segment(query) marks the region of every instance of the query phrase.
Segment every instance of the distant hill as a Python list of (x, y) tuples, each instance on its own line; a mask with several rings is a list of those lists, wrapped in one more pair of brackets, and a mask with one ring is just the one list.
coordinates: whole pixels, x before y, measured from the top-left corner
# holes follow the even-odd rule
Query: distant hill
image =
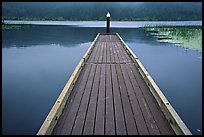
[(111, 13), (111, 20), (153, 20), (164, 21), (195, 20), (202, 20), (202, 2), (2, 2), (2, 17), (13, 17), (13, 19), (24, 18), (41, 18), (50, 19), (52, 18), (62, 20), (105, 20), (106, 13), (109, 12)]

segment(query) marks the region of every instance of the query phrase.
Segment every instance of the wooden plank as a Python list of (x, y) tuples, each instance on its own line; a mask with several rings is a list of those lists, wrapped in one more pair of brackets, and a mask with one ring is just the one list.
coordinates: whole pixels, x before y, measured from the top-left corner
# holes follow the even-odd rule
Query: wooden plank
[(91, 55), (90, 56), (87, 62), (94, 62), (94, 60), (96, 56), (98, 49), (99, 51), (98, 43), (97, 41)]
[[(131, 72), (131, 70), (129, 64), (121, 64), (121, 68), (124, 76), (125, 82), (127, 89), (129, 98), (132, 108), (133, 112), (137, 127), (138, 131), (139, 134), (142, 135), (148, 135), (149, 133), (148, 129), (147, 128), (145, 120), (141, 110), (141, 108), (138, 102), (137, 96), (135, 95), (135, 91), (136, 91), (138, 90), (134, 88), (134, 85), (136, 85), (136, 80)], [(141, 98), (140, 96), (139, 98)], [(143, 105), (142, 107), (144, 107)]]
[(132, 51), (125, 43), (120, 36), (116, 33), (120, 40), (123, 44), (125, 49), (128, 49), (128, 51), (133, 60), (136, 64), (139, 69), (141, 75), (142, 75), (150, 90), (150, 91), (153, 95), (165, 116), (168, 120), (175, 133), (179, 135), (183, 134), (186, 135), (192, 135), (192, 134), (185, 124), (181, 119), (169, 102), (163, 94), (159, 88), (151, 77), (146, 70), (142, 64), (139, 60), (138, 58)]
[[(149, 129), (151, 134), (159, 134), (158, 128), (156, 126), (154, 128), (149, 127)], [(135, 74), (138, 74), (136, 76), (139, 82), (140, 81), (141, 83), (144, 84), (144, 82), (143, 82), (144, 80), (141, 78), (140, 74), (138, 72), (136, 72), (136, 70), (134, 71), (135, 72)], [(154, 125), (154, 124), (151, 123), (155, 123), (154, 120), (151, 120), (152, 122), (150, 122), (150, 124), (147, 125), (151, 125), (151, 124)], [(166, 132), (167, 134), (170, 134), (170, 133)], [(167, 130), (167, 128), (165, 128)], [(133, 65), (132, 68), (133, 68)], [(143, 102), (145, 102), (143, 101)], [(161, 112), (160, 112), (161, 113)], [(148, 123), (149, 123), (149, 122)]]
[(121, 46), (116, 43), (118, 42), (112, 42), (114, 45), (115, 58), (117, 58), (115, 62), (118, 63), (122, 63), (121, 59), (122, 61), (122, 57), (120, 56), (122, 56), (120, 52), (119, 51), (119, 47)]
[(103, 35), (103, 42), (107, 42), (108, 40), (108, 35)]
[(121, 53), (120, 50), (121, 44), (120, 46), (117, 42), (113, 42), (115, 43), (116, 51), (118, 58), (118, 63), (125, 63), (122, 58), (122, 57), (124, 53)]
[[(144, 118), (146, 122), (146, 124), (148, 128), (150, 134), (153, 135), (159, 135), (160, 133), (160, 132), (152, 115), (150, 110), (149, 105), (146, 101), (146, 100), (143, 95), (141, 90), (140, 87), (138, 86), (139, 84), (133, 81), (134, 82), (133, 86), (134, 84), (134, 90), (136, 95), (138, 99), (138, 101), (140, 105), (140, 107), (144, 116)], [(130, 68), (133, 75), (136, 80), (137, 80), (139, 75), (136, 73), (138, 73), (135, 68), (133, 64), (130, 64)], [(144, 83), (143, 85), (139, 85), (142, 86), (144, 85), (145, 86), (146, 86)]]
[(87, 51), (82, 58), (83, 60), (84, 58), (84, 62), (86, 62), (90, 55), (95, 45), (97, 40), (100, 35), (100, 33), (98, 33), (96, 37)]
[[(53, 134), (67, 134), (102, 135), (106, 134), (113, 135), (132, 134), (136, 135), (138, 134), (142, 135), (153, 134), (172, 134), (173, 132), (167, 120), (161, 112), (161, 108), (166, 113), (167, 119), (171, 121), (173, 116), (176, 116), (171, 125), (177, 133), (181, 133), (182, 129), (177, 130), (177, 124), (175, 127), (175, 122), (180, 122), (178, 118), (171, 107), (171, 105), (165, 104), (167, 100), (162, 95), (158, 88), (142, 65), (138, 59), (117, 35), (98, 35), (98, 41), (93, 48), (89, 48), (89, 53), (87, 50), (85, 58), (84, 56), (82, 61), (87, 61), (85, 64), (86, 71), (82, 71), (73, 89), (66, 104), (63, 112), (58, 121), (57, 126), (53, 132)], [(149, 83), (150, 92), (145, 82)]]
[(103, 40), (104, 35), (100, 35), (99, 39), (98, 37), (98, 42), (104, 41)]
[(123, 46), (123, 51), (125, 51), (124, 54), (126, 56), (124, 56), (128, 62), (132, 62), (131, 57), (130, 53), (129, 55), (129, 50), (124, 48)]
[(63, 110), (66, 103), (67, 99), (68, 98), (73, 87), (73, 85), (76, 81), (78, 77), (82, 67), (89, 56), (93, 48), (95, 43), (99, 36), (99, 32), (96, 37), (87, 51), (84, 55), (82, 59), (81, 59), (79, 63), (76, 67), (73, 73), (63, 89), (55, 103), (49, 113), (39, 130), (37, 134), (38, 135), (40, 135), (51, 134), (57, 122), (57, 121), (61, 114)]
[(92, 64), (92, 66), (88, 80), (85, 88), (83, 96), (81, 102), (77, 115), (73, 128), (71, 134), (76, 135), (81, 135), (82, 133), (84, 124), (87, 111), (87, 109), (89, 104), (89, 100), (90, 96), (93, 83), (93, 79), (95, 74), (96, 66), (96, 64)]
[(124, 58), (125, 53), (126, 52), (122, 51), (121, 43), (120, 42), (116, 42), (116, 44), (118, 48), (118, 53), (120, 56), (120, 63), (127, 63), (128, 62), (125, 57)]
[(113, 35), (108, 35), (109, 37), (109, 41), (113, 42), (113, 37), (114, 39)]
[(110, 42), (111, 41), (110, 36), (112, 35), (107, 35), (105, 36), (106, 38), (106, 42)]
[(80, 84), (79, 88), (74, 99), (73, 98), (73, 103), (69, 104), (67, 104), (67, 106), (71, 105), (70, 108), (71, 109), (66, 109), (64, 116), (66, 118), (62, 121), (65, 121), (61, 124), (63, 125), (60, 131), (60, 134), (69, 135), (71, 134), (72, 128), (75, 121), (75, 119), (77, 115), (79, 106), (80, 106), (81, 100), (84, 93), (85, 92), (83, 92), (87, 82), (87, 80), (89, 76), (91, 68), (91, 65), (87, 65), (87, 71), (85, 73), (81, 83)]
[(109, 35), (110, 37), (110, 41), (115, 42), (120, 40), (118, 38), (117, 40), (117, 35), (113, 34), (115, 35)]
[(117, 41), (121, 41), (120, 40), (116, 34), (115, 34), (111, 36), (115, 37), (114, 38), (114, 41), (119, 42)]
[(63, 89), (61, 93), (53, 106), (45, 120), (38, 132), (37, 135), (40, 135), (51, 134), (57, 122), (57, 121), (61, 114), (67, 101), (67, 99), (69, 96), (74, 84), (77, 79), (82, 67), (84, 63), (84, 61), (82, 58), (79, 63), (75, 69), (73, 73)]
[(104, 56), (106, 49), (105, 50), (106, 43), (103, 43), (102, 46), (102, 51), (101, 58), (102, 58), (100, 63), (104, 63), (104, 60), (106, 60), (106, 56)]
[(120, 92), (121, 96), (122, 102), (125, 118), (126, 125), (127, 129), (127, 134), (130, 135), (136, 135), (138, 134), (135, 122), (133, 115), (132, 109), (131, 107), (127, 93), (127, 91), (125, 83), (126, 79), (125, 81), (124, 79), (120, 65), (121, 64), (116, 64), (116, 69), (119, 85)]
[[(153, 97), (147, 86), (141, 86), (141, 89), (145, 98), (146, 98), (147, 103), (150, 105), (150, 109), (153, 116), (156, 122), (161, 133), (161, 134), (172, 135), (173, 133), (173, 132), (166, 118), (165, 118), (158, 105), (156, 105), (157, 103), (155, 99)], [(164, 126), (165, 125), (167, 126)]]
[[(65, 118), (65, 117), (68, 113), (70, 111), (66, 111), (70, 109), (72, 102), (73, 104), (74, 99), (76, 96), (77, 92), (79, 89), (80, 84), (86, 83), (86, 81), (84, 79), (85, 74), (89, 74), (90, 69), (91, 68), (86, 66), (88, 65), (85, 65), (81, 72), (75, 85), (75, 86), (71, 92), (66, 104), (63, 110), (62, 114), (59, 119), (52, 132), (53, 135), (60, 134), (62, 127), (63, 129), (63, 125)], [(89, 70), (86, 69), (88, 68)]]
[(120, 45), (123, 43), (119, 42), (118, 43), (119, 46), (120, 44), (119, 49), (120, 50), (123, 60), (123, 62), (132, 62), (130, 57), (129, 57), (127, 53), (123, 47), (123, 46)]
[(138, 97), (138, 100), (141, 107), (142, 112), (144, 116), (144, 118), (146, 122), (147, 127), (149, 131), (150, 135), (160, 135), (160, 132), (158, 127), (150, 110), (150, 107), (146, 100), (143, 96), (140, 88), (139, 87), (135, 87), (135, 92)]
[(99, 54), (101, 50), (101, 46), (100, 48), (101, 42), (98, 42), (96, 46), (98, 47), (98, 49), (94, 58), (94, 62), (98, 62), (99, 58)]
[(103, 52), (104, 46), (104, 42), (101, 42), (100, 45), (100, 51), (99, 56), (98, 63), (102, 63), (103, 59)]
[(84, 61), (85, 63), (90, 56), (90, 54), (91, 54), (93, 49), (94, 49), (96, 42), (97, 41), (99, 36), (100, 36), (100, 33), (98, 33), (96, 37), (87, 51), (82, 58)]
[(97, 107), (96, 116), (95, 129), (94, 134), (97, 135), (104, 135), (105, 131), (104, 133), (105, 130), (104, 125), (105, 127), (104, 123), (105, 125), (105, 116), (104, 118), (105, 114), (105, 65), (103, 64), (99, 64), (97, 65), (101, 66), (101, 73), (100, 78), (99, 91), (98, 96)]
[[(149, 105), (144, 98), (140, 89), (139, 88), (137, 83), (133, 81), (134, 82), (133, 86), (134, 84), (134, 90), (138, 92), (136, 92), (136, 96), (137, 96), (142, 110), (147, 124), (150, 134), (160, 134), (159, 128), (157, 126), (152, 114), (151, 113), (151, 112), (148, 106)], [(129, 70), (130, 73), (131, 71), (137, 80), (138, 75), (136, 74), (138, 73), (134, 73), (135, 72), (137, 71), (135, 70), (134, 69), (134, 68), (132, 64), (130, 64), (131, 68), (130, 66), (131, 70)], [(157, 115), (159, 114), (154, 114)], [(144, 86), (146, 86), (145, 84)], [(159, 113), (161, 113), (160, 111)]]
[(117, 52), (116, 46), (114, 42), (111, 42), (111, 44), (113, 48), (113, 53), (114, 59), (115, 57), (114, 63), (119, 63), (119, 58)]
[(99, 49), (98, 44), (99, 42), (97, 40), (95, 47), (94, 48), (95, 52), (91, 54), (90, 58), (88, 59), (87, 63), (93, 63), (94, 62)]
[(107, 56), (107, 43), (104, 43), (103, 56), (103, 61), (101, 62), (106, 63), (107, 58), (106, 60)]
[(121, 97), (120, 96), (119, 87), (116, 71), (115, 64), (111, 64), (111, 68), (112, 84), (113, 92), (114, 102), (115, 116), (116, 134), (119, 135), (125, 135), (127, 134), (126, 127), (125, 119), (123, 110), (122, 105)]
[(88, 110), (85, 123), (83, 133), (85, 135), (93, 135), (94, 129), (95, 118), (96, 110), (97, 99), (98, 93), (100, 73), (101, 67), (100, 69), (100, 65), (97, 65), (96, 69), (96, 73), (95, 73), (93, 86), (91, 94), (90, 102), (89, 103)]
[(106, 117), (105, 122), (106, 122), (105, 127), (105, 135), (115, 135), (115, 120), (114, 116), (115, 116), (114, 108), (113, 93), (112, 87), (111, 72), (110, 64), (107, 64), (106, 67), (106, 99), (105, 97), (106, 101), (106, 114), (105, 119)]
[(115, 62), (114, 52), (112, 43), (109, 43), (110, 51), (110, 61), (111, 63)]
[(107, 59), (107, 63), (110, 63), (110, 57), (111, 59), (110, 55), (111, 57), (110, 53), (111, 55), (110, 50), (110, 46), (107, 42), (106, 44), (107, 54), (106, 53)]
[(135, 76), (137, 82), (137, 86), (141, 86), (146, 85), (146, 84), (142, 77), (139, 73), (138, 70), (135, 69), (135, 65), (134, 64), (130, 64), (130, 67), (132, 71)]

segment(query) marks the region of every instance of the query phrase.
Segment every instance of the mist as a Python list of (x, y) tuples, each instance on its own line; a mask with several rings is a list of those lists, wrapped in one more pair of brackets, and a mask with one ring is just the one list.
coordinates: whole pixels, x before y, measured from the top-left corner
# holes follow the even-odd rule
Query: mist
[(59, 18), (65, 20), (74, 20), (78, 21), (80, 20), (84, 21), (89, 20), (105, 20), (105, 16), (107, 12), (111, 12), (111, 20), (151, 20), (166, 21), (189, 20), (202, 20), (202, 2), (2, 2), (2, 16), (5, 18), (11, 17), (22, 18), (43, 18), (47, 19), (54, 18)]

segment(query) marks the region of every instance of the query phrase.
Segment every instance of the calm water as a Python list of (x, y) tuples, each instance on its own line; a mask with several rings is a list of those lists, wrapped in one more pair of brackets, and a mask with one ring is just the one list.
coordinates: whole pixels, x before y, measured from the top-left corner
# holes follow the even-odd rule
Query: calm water
[[(8, 30), (2, 31), (2, 106), (2, 134), (36, 134), (53, 105), (54, 103), (79, 61), (91, 44), (98, 32), (104, 32), (106, 28), (98, 27), (93, 27), (92, 23), (82, 27), (78, 26), (60, 25), (55, 26), (51, 25), (39, 25), (28, 28), (17, 30)], [(126, 27), (113, 27), (110, 31), (118, 32), (133, 51), (140, 59), (145, 67), (182, 119), (190, 129), (193, 134), (202, 134), (202, 84), (202, 52), (189, 49), (187, 50), (174, 44), (158, 42), (150, 33), (140, 28), (136, 27), (124, 28)]]
[[(144, 22), (140, 21), (136, 22), (126, 21), (111, 21), (110, 25), (112, 29), (113, 28), (136, 28), (148, 26), (193, 26), (202, 25), (202, 21), (160, 21)], [(82, 27), (95, 27), (99, 28), (104, 27), (106, 22), (102, 21), (94, 22), (96, 21), (16, 21), (8, 20), (10, 21), (5, 21), (5, 23), (10, 24), (27, 24), (44, 25), (68, 25)]]

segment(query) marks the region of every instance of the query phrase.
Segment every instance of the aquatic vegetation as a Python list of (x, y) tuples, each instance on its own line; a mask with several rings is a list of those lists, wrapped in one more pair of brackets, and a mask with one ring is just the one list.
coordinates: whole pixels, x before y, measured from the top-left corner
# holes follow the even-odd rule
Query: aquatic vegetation
[(31, 26), (27, 25), (13, 25), (7, 24), (3, 24), (2, 26), (2, 30), (16, 29), (29, 28)]
[(163, 42), (174, 43), (185, 48), (187, 48), (195, 50), (202, 50), (202, 26), (160, 26), (156, 27), (144, 27), (144, 30), (149, 31), (151, 35), (152, 35), (157, 38), (157, 39), (159, 42)]

